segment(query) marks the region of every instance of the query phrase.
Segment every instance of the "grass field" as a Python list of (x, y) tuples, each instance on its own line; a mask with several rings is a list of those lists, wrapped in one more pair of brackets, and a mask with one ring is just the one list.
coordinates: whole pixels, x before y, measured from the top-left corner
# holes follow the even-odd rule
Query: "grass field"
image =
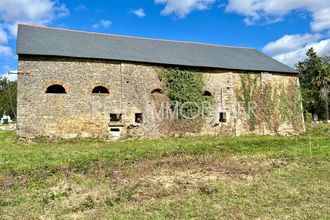
[(16, 140), (14, 132), (0, 132), (0, 219), (156, 219), (224, 218), (237, 219), (255, 218), (268, 219), (330, 219), (330, 213), (330, 127), (324, 125), (309, 130), (305, 135), (290, 137), (218, 137), (210, 136), (153, 140), (110, 142), (99, 140), (88, 140), (56, 141), (38, 140), (30, 143)]

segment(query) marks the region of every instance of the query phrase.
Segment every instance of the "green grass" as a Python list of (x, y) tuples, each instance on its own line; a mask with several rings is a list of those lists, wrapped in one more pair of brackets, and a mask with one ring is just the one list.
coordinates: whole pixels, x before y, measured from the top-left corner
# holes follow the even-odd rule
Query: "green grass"
[(162, 139), (158, 140), (132, 140), (116, 142), (97, 140), (50, 141), (43, 139), (27, 142), (17, 140), (13, 132), (0, 132), (0, 219), (67, 219), (78, 218), (93, 219), (98, 218), (127, 219), (208, 218), (261, 218), (282, 219), (286, 218), (305, 219), (330, 218), (330, 183), (330, 161), (330, 125), (319, 125), (311, 128), (303, 135), (290, 137), (222, 137), (210, 136)]

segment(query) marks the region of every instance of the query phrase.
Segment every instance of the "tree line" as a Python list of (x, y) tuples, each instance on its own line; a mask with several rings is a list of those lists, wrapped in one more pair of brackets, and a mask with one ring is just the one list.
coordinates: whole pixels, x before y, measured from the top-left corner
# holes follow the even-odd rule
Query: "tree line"
[(0, 77), (0, 118), (5, 114), (10, 116), (12, 119), (16, 119), (17, 103), (17, 82), (8, 80), (6, 77)]
[(308, 119), (312, 117), (311, 115), (318, 115), (319, 119), (324, 120), (329, 120), (329, 103), (330, 81), (330, 57), (326, 56), (321, 57), (317, 55), (317, 54), (313, 48), (311, 48), (306, 53), (307, 57), (305, 60), (297, 63), (296, 67), (299, 72), (299, 77), (304, 110), (305, 114), (305, 118)]

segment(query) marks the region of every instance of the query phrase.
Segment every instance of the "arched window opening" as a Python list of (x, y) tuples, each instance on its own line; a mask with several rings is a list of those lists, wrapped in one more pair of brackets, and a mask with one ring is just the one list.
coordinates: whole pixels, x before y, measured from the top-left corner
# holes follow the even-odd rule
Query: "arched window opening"
[(164, 92), (159, 88), (155, 88), (157, 89), (152, 90), (151, 94), (160, 93), (161, 94)]
[(46, 93), (61, 94), (66, 94), (66, 90), (65, 89), (62, 85), (56, 84), (54, 85), (49, 86), (46, 90)]
[(211, 92), (207, 91), (204, 91), (203, 94), (205, 96), (212, 96)]
[(99, 86), (95, 87), (92, 91), (92, 93), (103, 94), (109, 94), (109, 93), (108, 89), (102, 86)]

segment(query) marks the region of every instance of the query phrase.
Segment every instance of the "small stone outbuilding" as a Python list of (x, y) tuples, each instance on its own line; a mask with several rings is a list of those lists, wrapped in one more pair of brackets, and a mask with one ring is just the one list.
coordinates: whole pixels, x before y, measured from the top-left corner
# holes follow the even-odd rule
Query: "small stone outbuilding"
[[(28, 138), (42, 136), (65, 138), (84, 137), (107, 137), (111, 138), (140, 137), (158, 137), (172, 135), (182, 132), (188, 134), (230, 134), (234, 135), (249, 134), (289, 134), (298, 133), (304, 128), (299, 93), (288, 95), (292, 89), (299, 88), (299, 81), (295, 70), (269, 57), (254, 49), (152, 39), (102, 34), (26, 25), (18, 25), (17, 53), (19, 58), (18, 79), (17, 131), (19, 136)], [(167, 100), (166, 91), (158, 73), (159, 68), (188, 68), (204, 75), (205, 84), (204, 94), (213, 97), (214, 101), (199, 130), (178, 128), (176, 119), (161, 119), (159, 115), (159, 100)], [(261, 91), (258, 98), (251, 89), (246, 91), (245, 76), (251, 76), (261, 85), (279, 85), (279, 91), (289, 90), (276, 98), (274, 94), (266, 94), (267, 88)], [(257, 101), (286, 98), (288, 104), (279, 111), (279, 104), (270, 105), (265, 109), (256, 111), (253, 117), (247, 110), (247, 91), (248, 97)], [(258, 114), (263, 114), (263, 120), (258, 120)], [(274, 116), (269, 114), (270, 108)]]

